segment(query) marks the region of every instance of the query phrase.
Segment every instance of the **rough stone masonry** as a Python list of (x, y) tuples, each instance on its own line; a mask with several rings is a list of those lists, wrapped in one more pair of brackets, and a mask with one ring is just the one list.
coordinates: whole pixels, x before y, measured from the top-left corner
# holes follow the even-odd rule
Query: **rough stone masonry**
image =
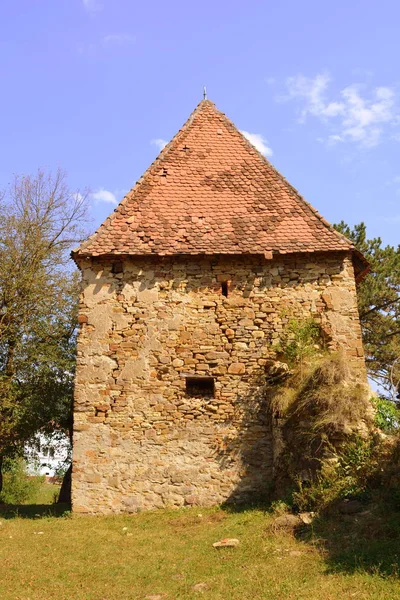
[(241, 502), (266, 494), (271, 484), (274, 455), (273, 433), (260, 390), (268, 360), (273, 359), (282, 332), (289, 320), (314, 318), (320, 325), (331, 350), (343, 349), (355, 370), (366, 377), (356, 296), (355, 273), (361, 277), (367, 266), (348, 241), (334, 231), (208, 101), (202, 102), (182, 129), (100, 229), (72, 254), (82, 272), (77, 365), (75, 388), (72, 499), (74, 512), (105, 514), (188, 504), (211, 505), (227, 500)]

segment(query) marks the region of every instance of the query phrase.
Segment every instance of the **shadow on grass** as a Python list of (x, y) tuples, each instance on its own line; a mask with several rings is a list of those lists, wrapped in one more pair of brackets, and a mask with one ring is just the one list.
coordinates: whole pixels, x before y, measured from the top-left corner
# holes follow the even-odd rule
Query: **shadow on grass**
[(19, 518), (36, 519), (51, 517), (64, 517), (70, 513), (70, 505), (61, 503), (59, 504), (43, 504), (21, 505), (14, 505), (0, 504), (0, 518), (7, 519)]
[(295, 532), (295, 538), (309, 543), (322, 551), (329, 573), (345, 572), (349, 574), (360, 571), (383, 576), (400, 576), (400, 512), (388, 504), (367, 506), (363, 512), (352, 515), (332, 514), (315, 519), (309, 527), (299, 527)]

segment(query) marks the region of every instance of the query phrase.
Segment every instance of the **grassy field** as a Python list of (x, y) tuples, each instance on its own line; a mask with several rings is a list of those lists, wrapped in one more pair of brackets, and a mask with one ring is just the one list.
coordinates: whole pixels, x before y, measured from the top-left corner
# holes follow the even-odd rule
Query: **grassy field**
[(40, 488), (36, 497), (35, 502), (38, 504), (53, 504), (58, 497), (60, 489), (60, 485), (56, 484), (48, 483), (43, 483)]
[[(253, 509), (240, 512), (194, 508), (143, 513), (132, 516), (94, 517), (73, 516), (61, 507), (41, 506), (4, 507), (0, 513), (0, 596), (1, 600), (109, 600), (144, 599), (151, 596), (173, 600), (201, 598), (216, 600), (317, 600), (355, 599), (394, 600), (400, 597), (400, 582), (398, 575), (400, 520), (398, 513), (389, 517), (386, 511), (369, 512), (353, 517), (334, 517), (329, 521), (315, 522), (307, 531), (283, 532), (278, 533), (271, 528), (273, 517), (263, 510)], [(239, 547), (215, 550), (212, 543), (226, 537), (234, 537), (240, 540)], [(204, 584), (201, 591), (192, 588), (198, 584)]]

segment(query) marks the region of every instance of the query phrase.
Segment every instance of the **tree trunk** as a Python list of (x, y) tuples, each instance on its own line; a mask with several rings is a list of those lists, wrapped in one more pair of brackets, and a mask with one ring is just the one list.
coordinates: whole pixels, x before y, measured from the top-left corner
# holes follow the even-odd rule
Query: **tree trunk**
[(71, 485), (72, 467), (72, 463), (64, 475), (61, 487), (59, 497), (57, 503), (64, 503), (71, 504)]
[(3, 460), (3, 456), (0, 456), (0, 493), (2, 492), (3, 484), (3, 477), (2, 470)]

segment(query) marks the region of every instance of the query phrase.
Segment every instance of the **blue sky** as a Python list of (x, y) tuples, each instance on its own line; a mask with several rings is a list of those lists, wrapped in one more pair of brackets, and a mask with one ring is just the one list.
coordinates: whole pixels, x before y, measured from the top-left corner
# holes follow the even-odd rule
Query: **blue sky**
[(343, 219), (352, 225), (364, 219), (370, 236), (380, 235), (385, 243), (398, 244), (400, 224), (400, 38), (399, 34), (400, 4), (395, 0), (322, 2), (313, 0), (277, 2), (222, 0), (143, 2), (136, 0), (3, 0), (0, 4), (0, 133), (0, 187), (4, 187), (15, 173), (33, 173), (38, 167), (66, 169), (71, 187), (91, 190), (92, 229), (100, 223), (154, 159), (163, 140), (170, 140), (200, 100), (206, 83), (209, 97), (241, 130), (246, 131), (290, 182), (332, 223)]

